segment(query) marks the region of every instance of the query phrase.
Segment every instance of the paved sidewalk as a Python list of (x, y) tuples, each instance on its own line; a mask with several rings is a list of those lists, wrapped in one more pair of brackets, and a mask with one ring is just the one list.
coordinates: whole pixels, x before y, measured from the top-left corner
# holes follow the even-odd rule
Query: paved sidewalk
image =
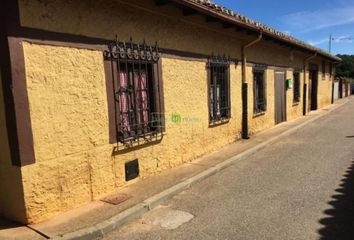
[(49, 221), (32, 226), (17, 226), (4, 221), (0, 223), (0, 239), (35, 239), (33, 240), (50, 238), (67, 239), (79, 239), (80, 236), (86, 239), (98, 237), (110, 231), (131, 219), (131, 217), (137, 217), (178, 193), (188, 188), (192, 185), (245, 158), (255, 153), (270, 143), (280, 138), (295, 132), (306, 124), (310, 123), (343, 105), (349, 100), (344, 99), (330, 106), (293, 121), (281, 124), (271, 129), (252, 136), (250, 140), (241, 140), (225, 147), (216, 152), (204, 156), (190, 163), (164, 172), (158, 175), (134, 183), (120, 190), (118, 194), (126, 194), (133, 197), (128, 200), (118, 205), (113, 205), (99, 201), (93, 202), (54, 218)]

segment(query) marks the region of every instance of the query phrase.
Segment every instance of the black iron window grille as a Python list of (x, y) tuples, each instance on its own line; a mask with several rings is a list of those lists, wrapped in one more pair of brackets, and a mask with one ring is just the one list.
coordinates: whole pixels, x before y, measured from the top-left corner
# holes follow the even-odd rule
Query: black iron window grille
[(297, 72), (297, 71), (293, 73), (293, 102), (296, 103), (300, 102), (300, 72)]
[(120, 42), (117, 40), (108, 44), (108, 51), (103, 52), (105, 59), (111, 61), (114, 70), (113, 77), (114, 94), (115, 98), (116, 119), (117, 141), (123, 143), (156, 137), (163, 131), (164, 122), (161, 102), (162, 98), (160, 85), (159, 62), (160, 56), (158, 46), (149, 46), (145, 44), (134, 44), (132, 41), (128, 42)]
[(254, 101), (254, 113), (257, 114), (262, 113), (266, 111), (266, 92), (265, 73), (265, 69), (261, 68), (257, 68), (253, 70), (253, 81)]
[(231, 116), (230, 103), (230, 58), (223, 56), (213, 56), (209, 58), (207, 66), (208, 70), (209, 79), (208, 84), (209, 114), (209, 122), (212, 124), (229, 120)]

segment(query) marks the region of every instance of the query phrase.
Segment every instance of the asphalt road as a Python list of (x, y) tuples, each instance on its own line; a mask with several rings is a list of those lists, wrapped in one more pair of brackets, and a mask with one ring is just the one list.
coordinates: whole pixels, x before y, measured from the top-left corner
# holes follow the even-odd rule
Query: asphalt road
[(166, 203), (167, 209), (182, 211), (194, 215), (193, 219), (173, 230), (158, 226), (159, 215), (164, 223), (166, 215), (158, 213), (153, 216), (154, 221), (150, 221), (155, 210), (148, 213), (141, 219), (132, 222), (106, 236), (105, 240), (114, 239), (194, 239), (221, 239), (262, 240), (266, 239), (277, 240), (299, 239), (303, 240), (314, 239), (337, 240), (354, 239), (354, 103), (354, 98), (349, 103), (320, 119), (306, 126), (290, 136), (285, 137), (260, 151), (245, 161), (240, 162), (207, 179), (175, 197)]

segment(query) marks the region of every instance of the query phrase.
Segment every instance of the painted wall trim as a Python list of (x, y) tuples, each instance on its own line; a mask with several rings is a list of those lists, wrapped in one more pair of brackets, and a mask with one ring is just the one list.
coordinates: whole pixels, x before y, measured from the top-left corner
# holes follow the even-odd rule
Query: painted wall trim
[[(24, 34), (28, 37), (23, 38), (19, 38), (23, 41), (30, 43), (42, 45), (56, 46), (65, 47), (69, 47), (81, 49), (96, 50), (102, 51), (107, 50), (107, 44), (111, 41), (104, 39), (99, 39), (93, 38), (62, 33), (56, 33), (55, 35), (59, 37), (57, 40), (52, 39), (48, 40), (38, 39), (32, 38), (34, 35), (30, 38), (28, 34)], [(207, 62), (210, 55), (193, 52), (176, 50), (172, 49), (160, 48), (159, 50), (162, 58), (166, 58), (183, 60), (188, 61), (194, 61)], [(255, 65), (266, 65), (269, 69), (284, 68), (291, 70), (301, 68), (300, 66), (294, 67), (283, 65), (277, 65), (254, 61), (248, 61), (246, 67), (252, 67)], [(231, 61), (237, 65), (241, 65), (241, 60), (237, 58), (231, 58)], [(42, 32), (42, 37), (46, 39), (46, 33), (52, 33), (47, 31), (41, 30), (37, 30)], [(26, 32), (29, 28), (23, 28), (23, 31)], [(52, 37), (54, 35), (48, 34)]]
[[(68, 47), (72, 47), (82, 49), (97, 50), (102, 51), (107, 50), (107, 45), (115, 38), (113, 33), (112, 35), (112, 39), (107, 39), (90, 37), (86, 36), (67, 33), (54, 32), (46, 30), (23, 27), (19, 26), (16, 30), (12, 32), (12, 36), (20, 39), (27, 42), (31, 43), (47, 45)], [(210, 55), (188, 51), (184, 51), (172, 49), (160, 48), (160, 52), (162, 57), (179, 59), (186, 60), (206, 61)], [(272, 67), (279, 67), (292, 69), (292, 67), (284, 65), (272, 65), (262, 62), (247, 60), (247, 66), (252, 66), (255, 64), (259, 64), (266, 65)], [(241, 64), (241, 59), (235, 58), (230, 59), (238, 65)]]
[(7, 127), (11, 154), (12, 164), (15, 166), (23, 166), (35, 163), (35, 155), (34, 151), (32, 130), (26, 80), (24, 56), (23, 48), (21, 40), (13, 36), (13, 31), (18, 31), (20, 23), (18, 2), (16, 1), (6, 0), (0, 16), (4, 19), (1, 19), (3, 33), (1, 39), (1, 56), (3, 56), (1, 62), (3, 86)]
[(108, 116), (109, 138), (109, 143), (112, 144), (117, 143), (118, 136), (117, 135), (117, 105), (115, 100), (115, 96), (114, 89), (117, 89), (114, 87), (115, 81), (116, 78), (117, 80), (117, 68), (113, 61), (105, 60), (104, 61), (105, 78), (106, 82), (106, 89), (108, 108)]

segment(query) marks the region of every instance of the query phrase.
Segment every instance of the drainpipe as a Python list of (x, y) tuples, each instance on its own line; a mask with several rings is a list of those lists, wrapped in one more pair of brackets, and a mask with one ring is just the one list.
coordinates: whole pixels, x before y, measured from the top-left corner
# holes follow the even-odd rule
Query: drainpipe
[(258, 38), (242, 46), (242, 97), (242, 138), (245, 139), (249, 139), (248, 122), (248, 85), (246, 77), (246, 68), (247, 62), (246, 53), (246, 49), (254, 45), (260, 41), (261, 41), (263, 36), (262, 31), (259, 34)]
[(303, 74), (303, 83), (304, 81), (303, 90), (303, 115), (305, 116), (307, 112), (307, 84), (306, 80), (307, 66), (308, 61), (316, 57), (317, 56), (317, 52), (315, 52), (314, 55), (308, 57), (304, 59)]
[(332, 66), (330, 69), (332, 72), (330, 74), (330, 78), (332, 79), (330, 79), (332, 83), (332, 91), (331, 100), (331, 104), (334, 104), (334, 84), (333, 69), (333, 64), (331, 61), (330, 63)]

